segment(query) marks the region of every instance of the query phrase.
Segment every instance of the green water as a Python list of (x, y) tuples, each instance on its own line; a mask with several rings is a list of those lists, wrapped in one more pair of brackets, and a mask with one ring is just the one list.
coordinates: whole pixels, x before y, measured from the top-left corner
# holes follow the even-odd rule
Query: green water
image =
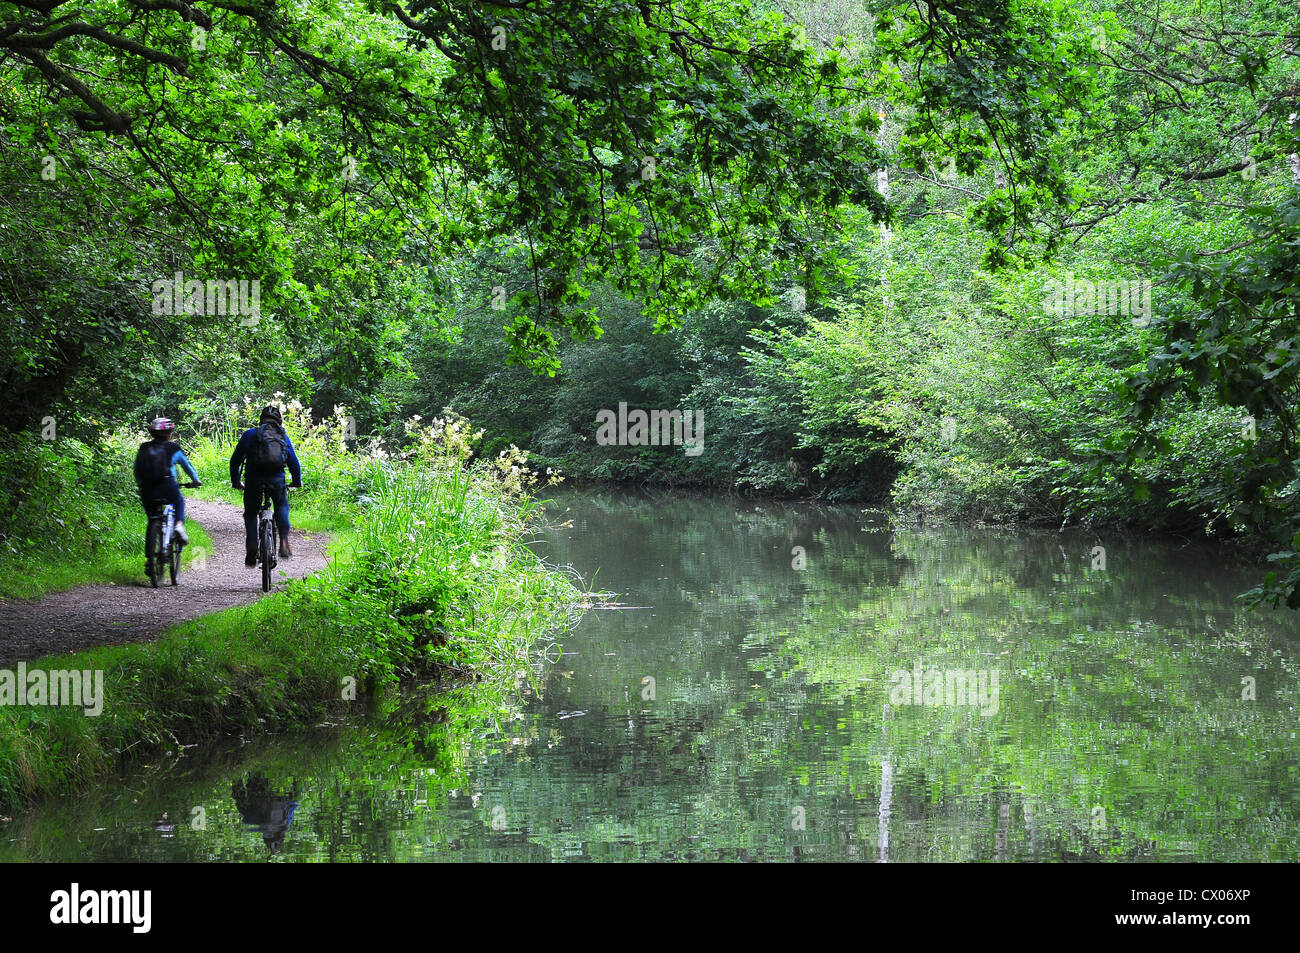
[[(343, 724), (174, 752), (76, 799), (59, 801), (0, 824), (0, 859), (183, 860), (398, 860), (771, 859), (896, 861), (1135, 860), (1297, 860), (1300, 856), (1296, 614), (1244, 612), (1233, 600), (1254, 578), (1214, 548), (1123, 538), (984, 529), (891, 532), (859, 511), (710, 499), (576, 494), (562, 497), (535, 549), (616, 595), (619, 606), (593, 609), (509, 683), (436, 694), (412, 686), (382, 709)], [(985, 693), (946, 693), (947, 678), (972, 672)], [(922, 691), (906, 694), (896, 672), (922, 670)], [(935, 694), (923, 691), (930, 670), (946, 681)], [(1092, 548), (1105, 549), (1105, 567), (1093, 569)]]

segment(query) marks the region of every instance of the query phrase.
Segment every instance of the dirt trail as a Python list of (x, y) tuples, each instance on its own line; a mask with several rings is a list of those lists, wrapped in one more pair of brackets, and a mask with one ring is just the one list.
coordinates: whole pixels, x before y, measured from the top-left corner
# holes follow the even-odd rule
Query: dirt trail
[[(212, 551), (206, 554), (201, 568), (194, 563), (182, 571), (177, 588), (166, 579), (155, 591), (145, 576), (142, 539), (139, 580), (131, 584), (91, 584), (48, 595), (36, 601), (0, 602), (0, 667), (11, 667), (14, 662), (93, 646), (155, 640), (171, 625), (217, 610), (251, 603), (261, 596), (259, 569), (244, 567), (244, 529), (241, 509), (226, 503), (187, 498), (187, 524), (200, 524), (212, 539)], [(286, 577), (300, 578), (322, 568), (327, 562), (324, 550), (329, 538), (295, 529), (291, 536), (294, 558), (278, 561), (275, 589), (282, 586)]]

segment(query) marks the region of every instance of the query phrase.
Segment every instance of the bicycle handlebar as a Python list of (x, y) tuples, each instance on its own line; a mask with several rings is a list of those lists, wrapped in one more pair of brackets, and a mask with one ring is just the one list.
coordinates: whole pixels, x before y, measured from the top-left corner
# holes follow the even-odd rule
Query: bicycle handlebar
[[(303, 484), (285, 484), (283, 488), (287, 491), (304, 489)], [(258, 481), (257, 484), (262, 492), (267, 492), (273, 485)], [(246, 481), (241, 481), (239, 484), (232, 487), (237, 490), (241, 490), (246, 489), (248, 485)]]
[(201, 487), (203, 484), (199, 482), (187, 482), (179, 484), (182, 488), (192, 488), (190, 489)]

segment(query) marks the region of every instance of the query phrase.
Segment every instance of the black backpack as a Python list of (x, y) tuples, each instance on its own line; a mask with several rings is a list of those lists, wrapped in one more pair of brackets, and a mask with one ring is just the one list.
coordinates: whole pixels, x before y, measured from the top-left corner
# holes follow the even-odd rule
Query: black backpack
[(150, 484), (156, 484), (167, 480), (170, 475), (170, 467), (171, 453), (167, 443), (154, 441), (142, 445), (139, 450), (140, 462), (138, 471), (145, 483)]
[(269, 420), (259, 428), (250, 458), (255, 468), (262, 471), (281, 470), (288, 466), (288, 448), (287, 437), (283, 429)]

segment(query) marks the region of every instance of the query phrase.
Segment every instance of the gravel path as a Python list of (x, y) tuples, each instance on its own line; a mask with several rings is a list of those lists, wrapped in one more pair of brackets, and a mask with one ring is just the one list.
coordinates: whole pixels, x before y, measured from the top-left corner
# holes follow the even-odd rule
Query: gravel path
[[(187, 498), (187, 524), (200, 524), (212, 539), (213, 551), (204, 555), (202, 567), (195, 562), (183, 570), (175, 589), (166, 578), (158, 589), (151, 588), (145, 575), (142, 539), (139, 578), (134, 584), (92, 584), (48, 595), (36, 601), (0, 602), (0, 667), (12, 667), (13, 662), (95, 646), (154, 640), (173, 624), (218, 610), (251, 603), (261, 596), (259, 569), (244, 567), (244, 530), (241, 509), (228, 503)], [(278, 561), (276, 589), (284, 584), (285, 577), (301, 578), (323, 567), (327, 561), (324, 550), (329, 538), (295, 529), (291, 536), (294, 558)]]

